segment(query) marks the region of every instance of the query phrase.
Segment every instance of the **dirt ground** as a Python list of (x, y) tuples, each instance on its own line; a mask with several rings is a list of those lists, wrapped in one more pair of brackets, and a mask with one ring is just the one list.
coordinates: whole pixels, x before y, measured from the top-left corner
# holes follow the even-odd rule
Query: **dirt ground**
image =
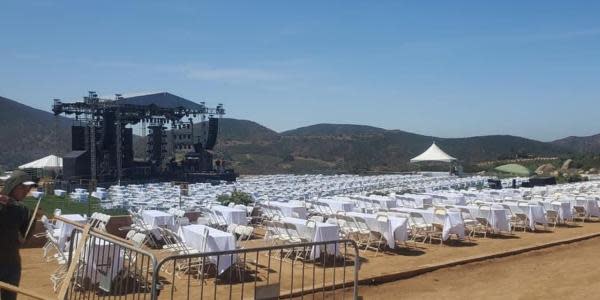
[(600, 237), (589, 240), (526, 253), (519, 255), (443, 269), (405, 280), (375, 286), (361, 287), (359, 290), (364, 299), (435, 299), (441, 296), (445, 299), (586, 299), (599, 299), (596, 283), (600, 277), (600, 256), (598, 255), (600, 247)]
[[(543, 295), (559, 295), (563, 298), (572, 298), (579, 295), (592, 294), (584, 289), (591, 283), (591, 277), (600, 278), (600, 269), (594, 268), (600, 260), (597, 253), (600, 245), (600, 237), (592, 240), (565, 246), (560, 246), (537, 252), (437, 271), (411, 279), (377, 286), (361, 286), (359, 290), (365, 299), (377, 299), (412, 298), (425, 299), (443, 295), (447, 299), (492, 299), (501, 297), (505, 299), (531, 299)], [(471, 241), (452, 241), (443, 245), (417, 243), (380, 253), (376, 256), (373, 251), (361, 252), (361, 266), (359, 277), (364, 279), (411, 270), (425, 266), (476, 256), (492, 254), (600, 232), (600, 222), (587, 222), (583, 224), (557, 227), (554, 231), (520, 232), (515, 234), (475, 239)], [(22, 287), (50, 296), (54, 295), (49, 278), (50, 273), (57, 267), (55, 262), (46, 263), (42, 258), (42, 252), (40, 248), (22, 249), (23, 264)], [(311, 270), (303, 275), (301, 266), (284, 263), (281, 273), (282, 291), (290, 288), (289, 277), (294, 277), (293, 289), (300, 289), (303, 281), (311, 283)], [(260, 255), (258, 275), (263, 276), (272, 272), (271, 278), (280, 277), (274, 271), (264, 267), (266, 255)], [(175, 298), (184, 299), (183, 293), (187, 278), (176, 280)], [(248, 298), (253, 296), (250, 283), (241, 292), (233, 291), (233, 296)], [(230, 292), (226, 286), (218, 286), (217, 294), (227, 297)], [(332, 279), (331, 272), (320, 277), (317, 272), (316, 280), (319, 285), (325, 276), (326, 283)], [(254, 240), (243, 245), (247, 248), (261, 245), (263, 240)], [(166, 292), (174, 286), (171, 281), (165, 286)], [(192, 278), (192, 284), (198, 286), (201, 280)], [(337, 283), (340, 279), (339, 268), (335, 278)], [(353, 266), (346, 271), (352, 273)], [(206, 284), (215, 284), (209, 280)]]

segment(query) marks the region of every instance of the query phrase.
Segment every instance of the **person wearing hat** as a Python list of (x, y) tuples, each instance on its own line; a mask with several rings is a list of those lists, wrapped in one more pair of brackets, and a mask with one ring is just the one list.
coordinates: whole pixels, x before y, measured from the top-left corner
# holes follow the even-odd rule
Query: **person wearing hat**
[[(24, 241), (32, 235), (32, 231), (25, 237), (28, 228), (31, 216), (29, 209), (22, 204), (23, 199), (28, 195), (31, 189), (35, 184), (25, 172), (18, 170), (13, 172), (9, 178), (4, 182), (4, 186), (0, 192), (0, 281), (8, 283), (17, 286), (19, 285), (21, 273), (21, 260), (19, 250)], [(3, 290), (0, 293), (0, 299), (5, 300), (11, 300), (16, 299), (16, 293)]]

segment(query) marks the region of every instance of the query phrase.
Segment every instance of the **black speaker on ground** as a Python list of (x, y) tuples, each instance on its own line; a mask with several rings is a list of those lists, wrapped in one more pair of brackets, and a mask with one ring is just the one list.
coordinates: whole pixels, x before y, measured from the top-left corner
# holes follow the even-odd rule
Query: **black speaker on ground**
[(500, 180), (494, 179), (488, 179), (487, 181), (490, 189), (502, 189), (502, 185)]
[(207, 140), (206, 142), (205, 149), (209, 150), (213, 149), (216, 143), (217, 139), (219, 120), (218, 118), (210, 118), (209, 120), (209, 124)]
[(549, 176), (545, 177), (533, 177), (529, 179), (530, 184), (533, 186), (541, 186), (552, 185), (556, 185), (556, 178), (552, 176)]
[(73, 151), (63, 156), (63, 176), (66, 178), (80, 178), (90, 176), (90, 170), (91, 166), (89, 152), (87, 151)]

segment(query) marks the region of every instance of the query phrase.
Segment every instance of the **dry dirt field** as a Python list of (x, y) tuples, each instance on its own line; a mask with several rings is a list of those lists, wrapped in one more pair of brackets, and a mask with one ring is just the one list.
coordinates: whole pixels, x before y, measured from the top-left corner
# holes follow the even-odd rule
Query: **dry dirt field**
[(600, 277), (600, 268), (596, 267), (600, 264), (600, 238), (594, 238), (589, 240), (526, 253), (508, 257), (443, 269), (405, 280), (375, 286), (361, 287), (360, 292), (364, 299), (524, 299), (599, 299), (597, 284)]

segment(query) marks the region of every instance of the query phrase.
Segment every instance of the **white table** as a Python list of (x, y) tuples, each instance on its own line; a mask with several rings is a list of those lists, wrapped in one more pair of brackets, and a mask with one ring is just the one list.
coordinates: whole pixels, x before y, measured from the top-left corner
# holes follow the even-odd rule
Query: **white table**
[[(59, 232), (58, 240), (58, 244), (61, 250), (65, 250), (66, 241), (71, 237), (72, 232), (74, 228), (74, 225), (69, 224), (57, 219), (56, 223), (56, 227)], [(74, 223), (85, 224), (88, 220), (82, 216), (78, 214), (67, 214), (59, 216)]]
[(600, 217), (600, 209), (596, 200), (594, 199), (573, 199), (571, 202), (572, 206), (583, 206), (585, 209), (588, 216)]
[(211, 210), (220, 212), (227, 223), (228, 224), (247, 225), (248, 221), (246, 215), (247, 217), (247, 211), (242, 209), (229, 207), (221, 205), (215, 205), (210, 207)]
[[(216, 252), (232, 250), (236, 250), (236, 240), (233, 234), (225, 232), (203, 225), (189, 225), (187, 226), (182, 226), (179, 230), (179, 234), (185, 244), (201, 252)], [(216, 265), (218, 261), (217, 268), (220, 274), (227, 270), (232, 264), (232, 255), (222, 255), (218, 257), (213, 256), (207, 258)], [(204, 243), (204, 231), (208, 229), (208, 237)]]
[(298, 218), (305, 219), (308, 217), (308, 213), (307, 208), (299, 204), (288, 202), (269, 201), (265, 203), (270, 206), (278, 207), (284, 215), (286, 217), (294, 217)]
[(353, 217), (360, 217), (364, 219), (371, 230), (378, 232), (385, 237), (389, 247), (394, 250), (397, 241), (403, 242), (408, 239), (408, 229), (407, 231), (408, 223), (408, 219), (403, 217), (393, 216), (388, 216), (389, 223), (385, 224), (377, 220), (377, 215), (357, 212), (349, 212), (345, 214)]
[[(339, 229), (337, 225), (325, 223), (315, 223), (316, 225), (314, 231), (311, 236), (311, 231), (306, 225), (307, 220), (289, 217), (286, 217), (281, 220), (283, 223), (287, 223), (295, 225), (298, 232), (302, 237), (312, 242), (336, 241), (339, 240)], [(319, 258), (321, 254), (321, 246), (315, 246), (311, 254), (311, 259)], [(336, 255), (340, 253), (339, 247), (336, 252), (336, 245), (337, 244), (333, 243), (327, 246), (327, 253), (330, 254), (336, 253)]]
[(114, 279), (123, 268), (123, 263), (124, 259), (122, 250), (116, 251), (121, 247), (113, 243), (98, 239), (94, 239), (94, 242), (89, 241), (86, 247), (88, 252), (95, 254), (93, 259), (87, 262), (87, 274), (95, 274), (91, 279), (93, 283), (99, 282), (101, 278), (100, 272), (110, 275), (111, 280)]
[(426, 206), (431, 206), (433, 205), (433, 201), (432, 197), (427, 195), (411, 194), (406, 194), (402, 195), (397, 195), (398, 206), (402, 207), (423, 208)]
[(535, 230), (535, 224), (542, 224), (545, 228), (547, 225), (547, 220), (545, 216), (545, 212), (543, 206), (539, 205), (527, 204), (522, 205), (512, 204), (507, 203), (513, 213), (517, 212), (526, 214), (529, 220), (529, 224), (528, 225), (531, 230)]
[(510, 224), (510, 220), (507, 218), (506, 211), (502, 206), (493, 205), (487, 209), (482, 209), (478, 206), (470, 205), (467, 206), (455, 205), (454, 208), (465, 208), (469, 210), (469, 212), (473, 218), (485, 218), (488, 222), (492, 228), (493, 232), (511, 232)]
[(144, 222), (152, 228), (163, 227), (167, 227), (173, 229), (175, 225), (175, 216), (162, 211), (154, 210), (143, 210), (141, 214)]
[(331, 199), (319, 199), (318, 202), (321, 203), (328, 205), (333, 211), (334, 213), (342, 211), (346, 212), (353, 211), (355, 207), (354, 202), (350, 201), (351, 200)]
[(32, 191), (31, 193), (34, 198), (38, 198), (44, 196), (45, 193), (44, 192), (36, 191)]
[(374, 202), (377, 202), (381, 208), (386, 209), (388, 209), (393, 208), (399, 206), (397, 205), (397, 201), (394, 197), (394, 199), (386, 197), (379, 196), (377, 197), (372, 197), (374, 196), (368, 198), (368, 199)]
[(106, 191), (95, 191), (93, 192), (92, 192), (91, 196), (97, 198), (101, 200), (105, 200), (107, 198), (108, 194)]
[(392, 210), (394, 211), (403, 212), (407, 213), (414, 212), (420, 213), (423, 217), (426, 222), (430, 224), (433, 223), (438, 223), (443, 224), (442, 238), (444, 241), (448, 239), (451, 234), (456, 234), (460, 239), (464, 238), (465, 229), (464, 228), (464, 223), (460, 211), (455, 211), (447, 210), (447, 214), (441, 219), (440, 216), (433, 213), (433, 208), (427, 209), (401, 208), (396, 208)]
[(55, 189), (54, 191), (54, 195), (59, 197), (63, 197), (67, 192), (64, 190), (59, 189)]
[[(108, 274), (112, 281), (124, 267), (124, 257), (123, 249), (118, 245), (108, 241), (97, 238), (88, 237), (84, 251), (81, 252), (81, 259), (85, 261), (85, 266), (84, 277), (89, 278), (92, 283), (98, 283), (102, 278), (102, 273)], [(75, 237), (74, 245), (76, 245), (81, 234), (79, 231)]]
[(553, 210), (557, 211), (559, 219), (563, 221), (570, 220), (572, 216), (571, 204), (570, 201), (552, 201), (551, 202), (549, 198), (548, 201), (541, 202), (546, 210)]
[(432, 194), (434, 203), (442, 204), (455, 205), (466, 205), (466, 201), (464, 195), (452, 194), (443, 194), (435, 195), (437, 194)]

